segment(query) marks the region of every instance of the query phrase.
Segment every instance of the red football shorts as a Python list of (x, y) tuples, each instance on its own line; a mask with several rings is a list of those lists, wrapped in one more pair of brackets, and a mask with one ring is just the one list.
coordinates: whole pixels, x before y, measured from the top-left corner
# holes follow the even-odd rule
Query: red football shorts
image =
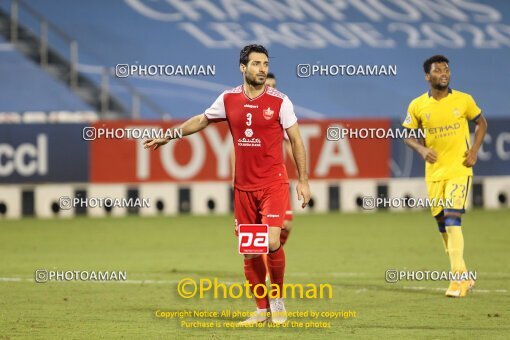
[(287, 201), (288, 202), (287, 205), (286, 212), (284, 220), (288, 221), (292, 221), (293, 219), (293, 213), (291, 205), (291, 198), (289, 194), (289, 197)]
[(238, 233), (238, 224), (266, 224), (270, 227), (278, 227), (283, 228), (283, 223), (289, 202), (289, 183), (280, 183), (255, 191), (242, 191), (234, 188), (234, 204), (235, 228), (236, 236)]

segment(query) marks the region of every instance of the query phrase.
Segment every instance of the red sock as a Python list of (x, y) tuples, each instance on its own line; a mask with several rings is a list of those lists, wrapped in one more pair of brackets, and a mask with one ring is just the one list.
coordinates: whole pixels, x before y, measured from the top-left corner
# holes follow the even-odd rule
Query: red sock
[(280, 235), (280, 244), (283, 246), (286, 242), (289, 235), (290, 231), (286, 230), (287, 229), (282, 229)]
[(285, 266), (285, 255), (284, 250), (282, 246), (280, 246), (279, 249), (274, 252), (268, 254), (267, 263), (268, 261), (268, 266), (272, 284), (276, 284), (279, 286), (280, 292), (283, 292), (283, 286)]
[(262, 259), (266, 268), (266, 278), (269, 272), (267, 261), (267, 254), (261, 254), (260, 256)]
[[(251, 285), (251, 290), (254, 295), (254, 290), (256, 285), (261, 284), (265, 285), (266, 271), (266, 266), (261, 256), (250, 259), (244, 259), (244, 266), (245, 276), (248, 281)], [(267, 296), (263, 298), (255, 298), (256, 302), (258, 308), (263, 309), (267, 309), (269, 305), (268, 297)], [(262, 296), (265, 290), (261, 287), (257, 287), (257, 295)]]

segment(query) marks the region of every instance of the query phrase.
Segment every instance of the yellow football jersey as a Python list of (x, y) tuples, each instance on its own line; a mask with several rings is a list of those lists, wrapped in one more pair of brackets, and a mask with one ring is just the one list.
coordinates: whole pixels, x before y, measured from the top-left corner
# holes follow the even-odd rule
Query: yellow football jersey
[(425, 136), (425, 146), (436, 151), (438, 160), (433, 164), (426, 162), (425, 181), (438, 181), (457, 177), (465, 175), (472, 176), (472, 168), (464, 167), (465, 153), (470, 147), (470, 137), (468, 120), (477, 120), (482, 112), (470, 95), (459, 91), (449, 89), (448, 96), (438, 101), (431, 96), (429, 91), (411, 101), (406, 118), (402, 125), (410, 129), (423, 129)]

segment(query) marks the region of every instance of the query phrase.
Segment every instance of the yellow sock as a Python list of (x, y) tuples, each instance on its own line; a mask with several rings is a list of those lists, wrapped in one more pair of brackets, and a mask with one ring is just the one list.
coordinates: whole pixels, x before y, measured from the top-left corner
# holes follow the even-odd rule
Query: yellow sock
[(463, 258), (464, 242), (461, 226), (453, 226), (449, 227), (447, 226), (446, 228), (448, 240), (447, 244), (451, 267), (451, 271), (454, 273), (463, 273), (466, 269), (465, 263)]
[(441, 234), (442, 238), (445, 251), (445, 253), (448, 253), (448, 236), (447, 232), (441, 232)]
[(467, 269), (464, 259), (462, 261), (462, 270), (460, 271), (464, 272), (467, 272)]

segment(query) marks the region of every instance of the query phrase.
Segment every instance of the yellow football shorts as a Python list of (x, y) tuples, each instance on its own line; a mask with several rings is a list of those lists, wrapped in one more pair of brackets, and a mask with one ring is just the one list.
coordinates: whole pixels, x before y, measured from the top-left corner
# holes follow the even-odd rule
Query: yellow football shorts
[(466, 203), (472, 180), (472, 176), (460, 176), (454, 178), (438, 181), (427, 181), (427, 188), (432, 215), (436, 216), (444, 210), (457, 210), (463, 214), (465, 211)]

